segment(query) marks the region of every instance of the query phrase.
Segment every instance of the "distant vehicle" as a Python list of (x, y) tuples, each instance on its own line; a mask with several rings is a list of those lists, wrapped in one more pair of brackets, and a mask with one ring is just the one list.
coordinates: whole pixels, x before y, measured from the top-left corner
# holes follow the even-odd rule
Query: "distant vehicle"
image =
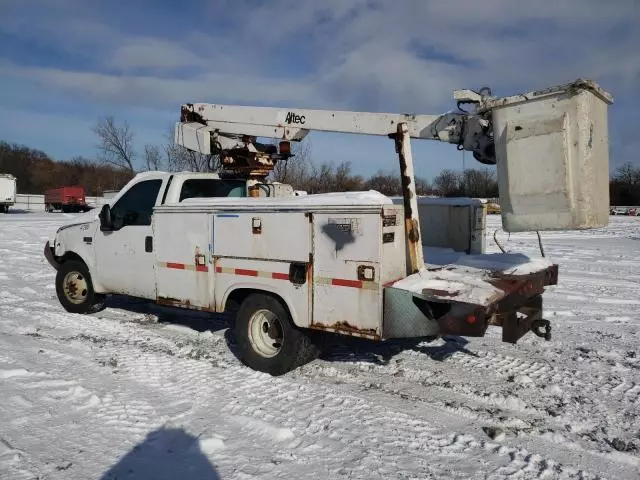
[(610, 214), (613, 215), (627, 215), (627, 210), (626, 208), (614, 207), (610, 209)]
[(640, 208), (636, 207), (629, 209), (627, 213), (630, 216), (640, 216)]
[(44, 197), (45, 209), (48, 212), (52, 212), (56, 210), (60, 210), (65, 213), (70, 212), (86, 212), (92, 208), (86, 203), (84, 188), (81, 186), (66, 186), (61, 188), (47, 190)]
[(0, 174), (0, 213), (8, 213), (9, 207), (15, 205), (16, 195), (16, 179), (13, 175), (7, 174)]

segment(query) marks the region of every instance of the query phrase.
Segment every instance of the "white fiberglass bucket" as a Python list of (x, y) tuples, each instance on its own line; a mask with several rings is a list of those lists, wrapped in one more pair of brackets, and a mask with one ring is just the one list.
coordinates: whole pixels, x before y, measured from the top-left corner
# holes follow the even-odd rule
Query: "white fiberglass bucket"
[(509, 232), (565, 229), (570, 230), (594, 228), (607, 226), (609, 217), (609, 149), (607, 109), (613, 101), (611, 95), (589, 80), (579, 80), (573, 83), (535, 92), (498, 99), (488, 102), (492, 109), (500, 200), (503, 228)]

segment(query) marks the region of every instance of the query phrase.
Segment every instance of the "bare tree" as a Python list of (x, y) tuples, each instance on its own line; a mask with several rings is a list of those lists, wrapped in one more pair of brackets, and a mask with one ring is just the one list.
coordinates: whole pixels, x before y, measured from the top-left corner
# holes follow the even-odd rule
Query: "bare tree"
[(487, 197), (491, 196), (490, 192), (492, 189), (495, 182), (491, 171), (487, 170), (469, 169), (462, 172), (461, 185), (462, 192), (465, 196), (474, 197)]
[(385, 173), (381, 170), (379, 170), (365, 181), (363, 187), (366, 189), (374, 190), (386, 195), (392, 196), (401, 194), (401, 183), (399, 174), (391, 172)]
[(459, 173), (455, 171), (451, 170), (445, 169), (434, 179), (434, 187), (440, 195), (445, 196), (453, 196), (459, 194), (461, 181)]
[(190, 150), (174, 142), (173, 128), (172, 126), (166, 136), (165, 134), (166, 142), (163, 146), (164, 151), (167, 161), (167, 168), (171, 171), (181, 171), (206, 172), (211, 170), (215, 171), (219, 169), (219, 161), (214, 157), (196, 152)]
[(211, 163), (211, 170), (210, 168), (210, 161), (213, 158), (209, 155), (206, 155), (189, 150), (179, 145), (171, 144), (164, 147), (168, 162), (169, 170), (176, 171), (206, 172), (212, 170), (215, 171), (219, 168), (219, 162), (215, 161)]
[(432, 188), (428, 180), (425, 179), (420, 177), (415, 177), (415, 183), (416, 191), (417, 195), (427, 195), (431, 193), (432, 189)]
[(311, 146), (310, 139), (306, 138), (302, 141), (298, 142), (292, 142), (292, 151), (293, 157), (286, 160), (281, 160), (277, 162), (270, 176), (270, 180), (292, 185), (295, 189), (304, 190), (308, 189), (311, 176), (312, 161), (311, 158)]
[(640, 182), (640, 168), (635, 168), (631, 162), (627, 162), (617, 168), (615, 175), (615, 179), (625, 184), (630, 185), (634, 185)]
[(161, 153), (159, 147), (155, 145), (147, 144), (145, 147), (145, 161), (147, 170), (160, 170), (162, 163), (162, 158)]
[(358, 175), (352, 175), (350, 162), (341, 162), (336, 168), (334, 176), (335, 187), (331, 190), (338, 191), (354, 191), (361, 190), (364, 182), (363, 178)]
[(129, 171), (133, 173), (134, 171), (135, 152), (133, 142), (133, 134), (126, 120), (122, 126), (116, 125), (113, 117), (109, 116), (99, 119), (92, 130), (98, 137), (100, 142), (98, 146), (99, 155), (99, 159), (109, 164)]

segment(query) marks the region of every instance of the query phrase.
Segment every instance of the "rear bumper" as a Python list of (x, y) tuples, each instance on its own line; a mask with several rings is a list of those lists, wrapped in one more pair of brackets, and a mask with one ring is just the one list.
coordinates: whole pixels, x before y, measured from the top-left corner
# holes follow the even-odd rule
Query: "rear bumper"
[(462, 336), (475, 337), (484, 336), (489, 326), (497, 326), (502, 328), (502, 341), (510, 343), (515, 343), (527, 333), (532, 330), (550, 340), (550, 334), (540, 334), (539, 329), (544, 326), (546, 331), (550, 333), (550, 323), (542, 318), (543, 312), (542, 295), (546, 286), (557, 284), (558, 274), (558, 265), (554, 264), (544, 270), (532, 274), (514, 276), (500, 275), (488, 281), (494, 286), (504, 292), (504, 296), (485, 306), (472, 307), (461, 315), (446, 315), (438, 319), (441, 334), (454, 334)]
[(56, 259), (54, 253), (53, 247), (51, 247), (49, 241), (47, 241), (44, 248), (44, 255), (47, 260), (52, 267), (56, 270), (58, 270), (60, 266), (60, 264)]
[(424, 337), (438, 335), (457, 335), (465, 337), (483, 337), (489, 325), (502, 327), (502, 340), (509, 343), (515, 343), (530, 331), (549, 339), (550, 323), (543, 319), (542, 295), (546, 286), (557, 284), (558, 274), (558, 265), (552, 265), (544, 270), (524, 275), (496, 275), (487, 280), (503, 294), (485, 305), (457, 301), (453, 298), (425, 299), (406, 291), (390, 289), (385, 289), (385, 304), (383, 338), (397, 338)]

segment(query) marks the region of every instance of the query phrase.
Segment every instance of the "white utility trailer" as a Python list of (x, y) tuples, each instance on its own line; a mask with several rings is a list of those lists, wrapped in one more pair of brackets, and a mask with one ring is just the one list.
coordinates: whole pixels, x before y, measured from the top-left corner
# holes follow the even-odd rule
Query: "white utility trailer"
[(8, 213), (9, 207), (14, 205), (16, 201), (16, 179), (13, 175), (7, 174), (0, 174), (0, 213)]

